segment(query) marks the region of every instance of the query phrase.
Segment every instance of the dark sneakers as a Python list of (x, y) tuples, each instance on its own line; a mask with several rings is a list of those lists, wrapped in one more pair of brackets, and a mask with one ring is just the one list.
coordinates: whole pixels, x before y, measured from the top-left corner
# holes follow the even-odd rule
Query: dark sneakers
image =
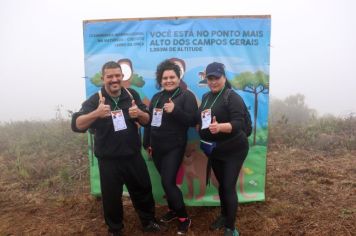
[(187, 233), (189, 228), (191, 224), (191, 219), (189, 218), (187, 218), (183, 221), (179, 221), (178, 229), (177, 234), (179, 235), (183, 235)]
[(169, 211), (164, 215), (160, 218), (160, 222), (167, 223), (175, 219), (177, 219), (177, 214), (173, 211), (171, 210)]
[[(179, 235), (183, 235), (187, 233), (189, 228), (191, 224), (191, 219), (186, 217), (184, 221), (180, 221), (180, 218), (178, 222), (179, 222), (177, 234)], [(176, 219), (178, 219), (178, 217), (175, 211), (169, 210), (167, 213), (160, 218), (160, 222), (165, 223), (171, 222), (172, 221)]]
[(108, 234), (106, 235), (111, 236), (122, 236), (122, 231), (120, 230), (108, 230)]
[(154, 221), (150, 221), (147, 225), (143, 226), (143, 231), (146, 232), (157, 232), (161, 230), (161, 226), (156, 222)]
[(217, 230), (221, 229), (225, 227), (226, 219), (226, 217), (221, 215), (219, 215), (217, 219), (210, 225), (209, 229), (212, 230)]
[(239, 234), (237, 230), (235, 229), (231, 230), (233, 229), (225, 228), (224, 236), (239, 236)]

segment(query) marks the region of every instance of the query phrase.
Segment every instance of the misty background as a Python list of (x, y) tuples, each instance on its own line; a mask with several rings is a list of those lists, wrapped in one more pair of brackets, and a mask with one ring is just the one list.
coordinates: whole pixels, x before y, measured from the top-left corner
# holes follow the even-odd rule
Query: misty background
[(282, 1), (231, 1), (227, 0), (213, 1), (190, 1), (182, 0), (173, 4), (163, 0), (143, 1), (134, 0), (128, 1), (84, 1), (6, 0), (1, 0), (0, 5), (0, 74), (1, 122), (25, 120), (45, 120), (55, 118), (57, 109), (77, 111), (85, 98), (83, 34), (83, 20), (129, 18), (182, 16), (256, 15), (271, 15), (272, 27), (271, 37), (270, 96), (278, 100), (286, 100), (290, 95), (303, 94), (300, 99), (320, 115), (331, 114), (338, 116), (346, 116), (356, 111), (356, 82), (355, 73), (356, 51), (356, 2), (349, 0), (308, 1), (304, 0)]

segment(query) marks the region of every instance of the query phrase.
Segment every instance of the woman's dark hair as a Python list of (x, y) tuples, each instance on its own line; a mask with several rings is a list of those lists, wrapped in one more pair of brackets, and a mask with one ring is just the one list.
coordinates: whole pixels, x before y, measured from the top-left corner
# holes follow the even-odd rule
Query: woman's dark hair
[(225, 75), (226, 80), (225, 85), (225, 86), (230, 89), (232, 88), (232, 86), (228, 79), (227, 79)]
[(164, 71), (169, 70), (173, 70), (179, 79), (180, 77), (180, 67), (176, 64), (173, 62), (169, 60), (165, 60), (162, 62), (157, 66), (156, 75), (157, 88), (161, 88), (162, 74), (163, 76)]

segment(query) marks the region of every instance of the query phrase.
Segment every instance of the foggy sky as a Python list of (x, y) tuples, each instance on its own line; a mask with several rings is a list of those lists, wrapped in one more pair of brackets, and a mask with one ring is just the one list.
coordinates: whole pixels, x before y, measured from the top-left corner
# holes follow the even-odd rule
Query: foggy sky
[(345, 115), (356, 111), (356, 36), (356, 3), (351, 0), (319, 0), (311, 1), (303, 0), (281, 1), (233, 1), (229, 0), (209, 1), (176, 1), (174, 6), (162, 0), (141, 1), (137, 0), (123, 1), (85, 1), (7, 0), (0, 1), (0, 96), (1, 100), (0, 121), (35, 120), (39, 119), (44, 120), (54, 118), (56, 106), (60, 106), (65, 110), (78, 110), (85, 98), (83, 37), (82, 21), (93, 19), (133, 18), (171, 16), (271, 15), (272, 25), (271, 39), (270, 96), (282, 99), (290, 95), (298, 93), (305, 95), (308, 106), (315, 109), (321, 114), (330, 113), (336, 115)]

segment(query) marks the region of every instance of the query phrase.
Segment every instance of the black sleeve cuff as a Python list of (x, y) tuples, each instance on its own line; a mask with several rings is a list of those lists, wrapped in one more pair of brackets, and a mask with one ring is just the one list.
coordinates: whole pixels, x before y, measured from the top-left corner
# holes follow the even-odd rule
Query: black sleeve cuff
[(81, 130), (77, 128), (76, 123), (77, 118), (81, 115), (83, 115), (79, 112), (77, 112), (72, 115), (71, 126), (72, 131), (80, 133), (84, 133), (88, 130)]

